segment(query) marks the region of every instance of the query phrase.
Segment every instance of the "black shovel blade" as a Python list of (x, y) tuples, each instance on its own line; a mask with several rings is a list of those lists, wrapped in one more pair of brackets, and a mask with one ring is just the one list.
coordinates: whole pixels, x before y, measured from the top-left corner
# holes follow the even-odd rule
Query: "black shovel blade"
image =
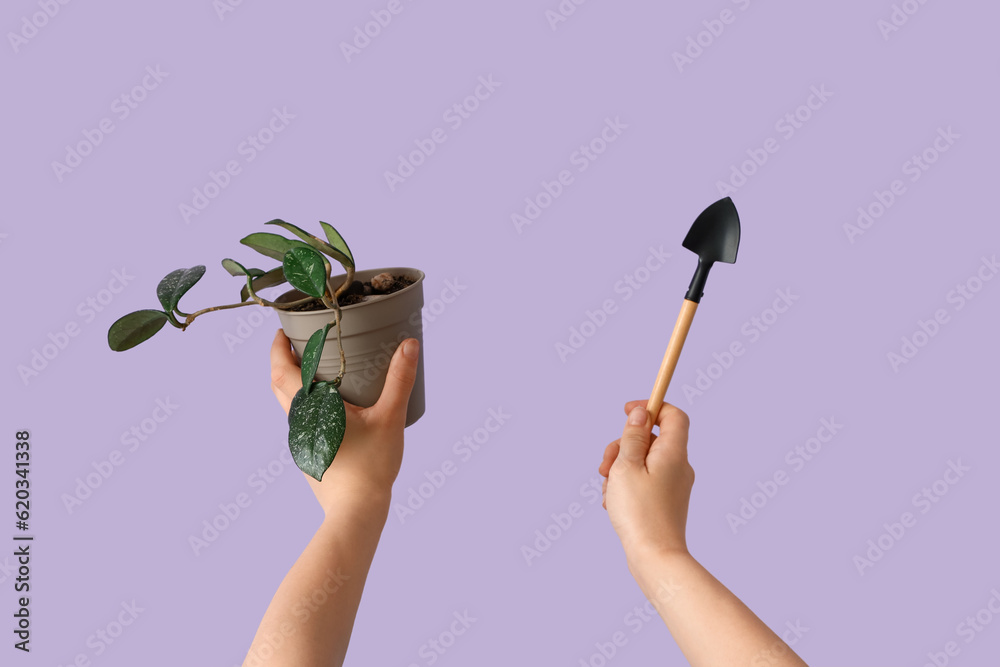
[(700, 214), (690, 229), (682, 244), (686, 248), (696, 253), (703, 263), (723, 262), (728, 263), (735, 263), (740, 239), (740, 219), (731, 198), (727, 197), (712, 204)]
[(740, 219), (731, 198), (727, 197), (716, 202), (703, 211), (694, 222), (682, 244), (686, 248), (696, 253), (699, 257), (698, 265), (685, 299), (698, 303), (703, 295), (709, 271), (715, 262), (735, 263), (740, 239)]

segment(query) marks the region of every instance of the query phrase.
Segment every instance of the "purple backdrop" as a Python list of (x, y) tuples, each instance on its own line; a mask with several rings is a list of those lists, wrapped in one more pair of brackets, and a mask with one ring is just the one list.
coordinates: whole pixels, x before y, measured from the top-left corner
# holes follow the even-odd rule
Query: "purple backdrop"
[[(0, 227), (0, 269), (12, 299), (4, 325), (3, 506), (14, 509), (14, 433), (31, 429), (32, 652), (25, 656), (5, 640), (3, 664), (58, 665), (239, 665), (273, 592), (316, 528), (322, 513), (297, 469), (284, 464), (286, 421), (269, 388), (268, 351), (278, 319), (247, 309), (208, 314), (183, 334), (171, 329), (124, 355), (108, 351), (106, 329), (123, 313), (156, 306), (155, 285), (170, 270), (204, 263), (210, 271), (181, 304), (191, 309), (233, 302), (241, 285), (218, 265), (222, 257), (256, 261), (237, 240), (277, 216), (311, 229), (322, 218), (342, 230), (362, 268), (410, 264), (425, 271), (426, 415), (407, 431), (405, 459), (347, 657), (354, 665), (685, 664), (662, 622), (649, 618), (592, 482), (605, 444), (620, 435), (625, 400), (647, 397), (696, 259), (679, 244), (695, 216), (712, 201), (731, 194), (744, 223), (739, 263), (715, 268), (667, 398), (691, 414), (691, 460), (697, 473), (688, 526), (691, 551), (812, 664), (994, 664), (1000, 649), (1000, 546), (988, 507), (997, 487), (996, 390), (1000, 233), (985, 209), (997, 175), (997, 3), (727, 1), (676, 4), (591, 1), (274, 3), (232, 0), (161, 3), (14, 0), (5, 7), (3, 183), (7, 213)], [(0, 607), (12, 628), (16, 558), (10, 545), (0, 551)], [(208, 522), (226, 527), (204, 548), (190, 546)], [(229, 522), (221, 510), (245, 492), (252, 502)], [(619, 630), (628, 641), (608, 660), (599, 651)], [(438, 487), (438, 472), (449, 459), (458, 470)]]

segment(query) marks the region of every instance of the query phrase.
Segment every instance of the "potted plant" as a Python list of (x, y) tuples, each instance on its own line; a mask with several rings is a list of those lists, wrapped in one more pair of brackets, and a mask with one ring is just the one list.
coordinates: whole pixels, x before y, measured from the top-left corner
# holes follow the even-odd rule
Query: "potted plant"
[[(170, 272), (158, 285), (157, 294), (162, 310), (148, 309), (132, 312), (115, 321), (108, 330), (108, 346), (115, 351), (125, 351), (151, 338), (168, 323), (183, 331), (197, 318), (205, 313), (253, 305), (274, 308), (301, 361), (302, 387), (293, 399), (289, 412), (289, 448), (298, 468), (319, 481), (334, 459), (347, 427), (344, 400), (365, 408), (374, 404), (380, 394), (392, 354), (401, 341), (413, 336), (422, 342), (423, 271), (400, 267), (356, 272), (352, 253), (340, 233), (328, 223), (320, 222), (326, 241), (278, 218), (265, 224), (281, 226), (299, 238), (295, 239), (272, 233), (253, 233), (239, 242), (282, 264), (270, 270), (247, 268), (233, 259), (222, 259), (222, 265), (231, 275), (246, 278), (239, 303), (205, 308), (188, 314), (179, 309), (179, 300), (205, 275), (205, 265)], [(424, 412), (423, 347), (421, 343), (416, 379), (408, 406), (406, 425), (414, 423)], [(260, 296), (258, 291), (286, 283), (295, 288), (270, 301)], [(338, 261), (346, 273), (332, 276), (331, 259)], [(325, 343), (335, 335), (337, 350)]]

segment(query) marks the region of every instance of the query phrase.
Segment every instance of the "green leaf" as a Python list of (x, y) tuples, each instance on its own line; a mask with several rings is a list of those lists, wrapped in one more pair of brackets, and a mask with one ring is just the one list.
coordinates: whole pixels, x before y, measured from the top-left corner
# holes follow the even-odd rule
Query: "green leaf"
[(181, 297), (204, 275), (206, 268), (203, 264), (187, 269), (178, 269), (167, 275), (159, 284), (157, 288), (157, 295), (162, 306), (167, 313), (175, 310)]
[(249, 275), (253, 277), (264, 276), (264, 271), (256, 268), (247, 269), (242, 265), (234, 260), (227, 258), (222, 260), (222, 266), (233, 276), (244, 276)]
[[(278, 267), (265, 273), (259, 277), (253, 279), (252, 283), (254, 292), (256, 293), (263, 289), (281, 284), (286, 282), (283, 267)], [(241, 291), (241, 301), (246, 301), (249, 297), (249, 293), (245, 284)]]
[(152, 337), (163, 327), (168, 320), (167, 313), (156, 310), (140, 310), (123, 316), (111, 325), (108, 332), (108, 343), (110, 348), (115, 351), (123, 351), (131, 348)]
[(349, 258), (352, 266), (356, 267), (353, 256), (346, 242), (338, 231), (332, 226), (327, 223), (320, 221), (322, 227), (329, 242), (333, 247), (342, 252)]
[(298, 247), (311, 247), (310, 245), (301, 241), (286, 238), (277, 234), (265, 233), (255, 233), (247, 236), (239, 241), (243, 244), (270, 258), (282, 261), (288, 250)]
[[(284, 228), (303, 239), (313, 248), (332, 257), (345, 266), (345, 270), (348, 266), (354, 267), (353, 257), (345, 253), (341, 250), (319, 239), (315, 236), (303, 230), (295, 225), (279, 219), (276, 219), (264, 224), (273, 224), (278, 225)], [(346, 249), (346, 242), (344, 246)]]
[(295, 288), (307, 295), (321, 299), (325, 293), (327, 272), (325, 261), (320, 253), (309, 246), (301, 248), (292, 248), (285, 255), (283, 261), (283, 268), (286, 279)]
[(323, 328), (318, 330), (312, 334), (304, 349), (301, 364), (302, 386), (307, 388), (307, 392), (311, 391), (313, 380), (318, 367), (328, 332), (334, 323), (330, 322)]
[(289, 447), (294, 460), (302, 471), (319, 481), (332, 462), (342, 442), (346, 428), (346, 411), (342, 397), (333, 382), (317, 382), (311, 392), (304, 386), (294, 395), (289, 412)]

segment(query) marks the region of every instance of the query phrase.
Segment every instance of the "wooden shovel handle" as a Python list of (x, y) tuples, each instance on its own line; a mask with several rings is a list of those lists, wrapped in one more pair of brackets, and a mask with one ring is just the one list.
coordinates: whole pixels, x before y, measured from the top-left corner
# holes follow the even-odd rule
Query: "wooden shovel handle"
[(650, 416), (651, 424), (655, 424), (660, 409), (680, 355), (694, 316), (698, 306), (697, 302), (685, 299), (670, 339), (658, 373), (656, 381), (647, 406), (647, 411)]

